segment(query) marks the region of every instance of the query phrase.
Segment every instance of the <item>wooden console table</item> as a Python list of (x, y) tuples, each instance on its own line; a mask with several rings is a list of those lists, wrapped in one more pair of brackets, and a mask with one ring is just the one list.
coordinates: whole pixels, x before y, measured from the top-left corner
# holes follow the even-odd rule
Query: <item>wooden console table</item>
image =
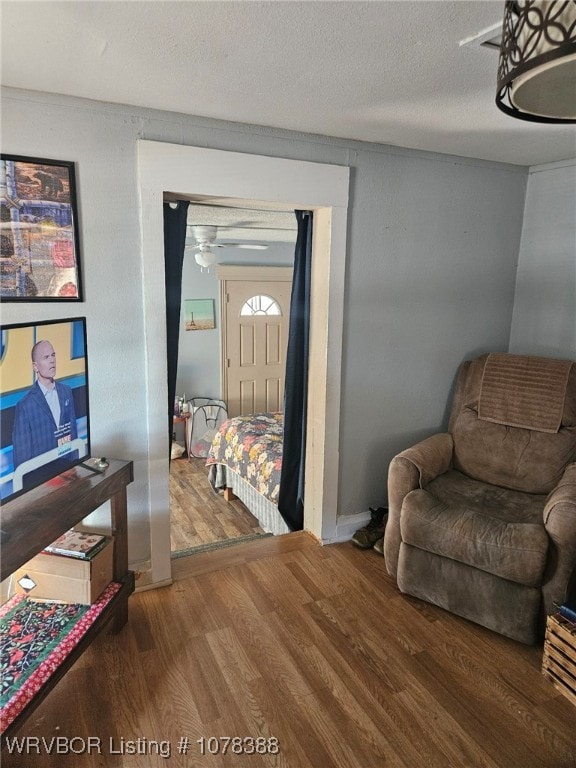
[(127, 485), (133, 481), (133, 465), (131, 461), (109, 460), (109, 465), (102, 473), (96, 473), (82, 466), (78, 466), (62, 474), (55, 480), (33, 489), (2, 506), (1, 513), (2, 538), (1, 579), (5, 579), (63, 533), (76, 525), (104, 503), (110, 500), (111, 510), (111, 534), (114, 539), (113, 579), (122, 586), (78, 644), (21, 713), (5, 730), (1, 741), (4, 747), (6, 738), (21, 725), (91, 643), (99, 632), (111, 622), (115, 633), (123, 627), (128, 617), (128, 597), (134, 590), (134, 575), (128, 568), (127, 517)]

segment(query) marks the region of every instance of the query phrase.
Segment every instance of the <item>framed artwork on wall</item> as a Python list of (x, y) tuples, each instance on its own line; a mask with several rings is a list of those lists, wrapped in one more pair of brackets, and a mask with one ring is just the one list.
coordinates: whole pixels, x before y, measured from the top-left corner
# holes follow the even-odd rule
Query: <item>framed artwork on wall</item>
[(214, 299), (185, 299), (185, 331), (214, 329), (216, 327), (215, 322)]
[(82, 301), (82, 287), (80, 264), (79, 232), (74, 163), (70, 162), (0, 154), (0, 302)]

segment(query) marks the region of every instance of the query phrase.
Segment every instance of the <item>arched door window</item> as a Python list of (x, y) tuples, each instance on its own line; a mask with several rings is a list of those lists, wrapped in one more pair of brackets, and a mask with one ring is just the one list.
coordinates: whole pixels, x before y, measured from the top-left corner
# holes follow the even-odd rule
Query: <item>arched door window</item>
[(241, 309), (240, 315), (243, 316), (263, 315), (270, 316), (277, 316), (282, 314), (280, 307), (276, 301), (272, 297), (265, 295), (255, 295), (245, 302)]

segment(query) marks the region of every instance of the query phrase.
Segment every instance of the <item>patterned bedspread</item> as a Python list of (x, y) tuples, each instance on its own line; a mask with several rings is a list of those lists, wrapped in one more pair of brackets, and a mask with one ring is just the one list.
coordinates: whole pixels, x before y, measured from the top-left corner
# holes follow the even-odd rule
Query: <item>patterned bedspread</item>
[(245, 416), (234, 417), (224, 422), (214, 438), (206, 465), (224, 464), (253, 486), (257, 491), (275, 504), (279, 503), (278, 498), (282, 460), (283, 432), (283, 413), (262, 413)]

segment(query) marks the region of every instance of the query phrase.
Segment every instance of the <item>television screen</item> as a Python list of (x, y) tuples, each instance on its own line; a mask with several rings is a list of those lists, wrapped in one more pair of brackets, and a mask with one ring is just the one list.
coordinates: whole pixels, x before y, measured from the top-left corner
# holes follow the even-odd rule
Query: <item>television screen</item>
[(90, 453), (88, 396), (88, 373), (85, 317), (0, 326), (0, 503), (4, 503), (20, 494), (54, 478), (87, 458)]

